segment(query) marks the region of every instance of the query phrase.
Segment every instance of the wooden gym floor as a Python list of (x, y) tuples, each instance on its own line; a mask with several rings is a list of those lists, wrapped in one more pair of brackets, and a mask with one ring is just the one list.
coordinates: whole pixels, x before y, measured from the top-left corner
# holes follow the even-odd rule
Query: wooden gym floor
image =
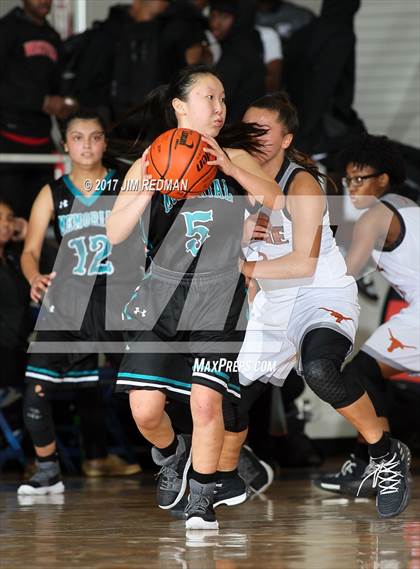
[(18, 500), (16, 493), (17, 482), (8, 474), (0, 478), (0, 569), (68, 569), (73, 567), (87, 569), (302, 569), (420, 569), (420, 471), (417, 466), (413, 478), (411, 503), (403, 514), (391, 520), (382, 520), (377, 517), (373, 501), (348, 499), (319, 490), (301, 474), (275, 481), (264, 497), (256, 496), (241, 506), (217, 508), (220, 532), (196, 531), (186, 533), (183, 522), (155, 506), (153, 477), (148, 474), (132, 478), (86, 480), (82, 478), (66, 479), (66, 494), (52, 497), (24, 497)]

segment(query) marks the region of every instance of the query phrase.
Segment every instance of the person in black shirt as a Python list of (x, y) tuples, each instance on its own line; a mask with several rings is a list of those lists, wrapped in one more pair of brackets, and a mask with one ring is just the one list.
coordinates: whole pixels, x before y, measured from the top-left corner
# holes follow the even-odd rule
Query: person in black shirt
[[(169, 2), (165, 0), (133, 0), (131, 5), (116, 5), (111, 7), (108, 18), (84, 34), (85, 38), (80, 38), (80, 47), (75, 46), (79, 53), (72, 65), (71, 74), (75, 77), (68, 93), (78, 98), (84, 107), (106, 110), (108, 117), (118, 122), (118, 135), (123, 138), (136, 138), (139, 128), (135, 116), (127, 117), (131, 110), (139, 105), (147, 94), (160, 84), (169, 81), (172, 74), (185, 66), (200, 62), (202, 55), (202, 43), (205, 39), (203, 19), (198, 11), (185, 0)], [(70, 42), (75, 43), (74, 37)]]
[(210, 7), (209, 28), (220, 44), (222, 49), (222, 55), (216, 66), (224, 84), (228, 111), (228, 121), (240, 120), (251, 102), (265, 94), (265, 66), (263, 60), (263, 50), (259, 33), (254, 29), (255, 23), (255, 2), (248, 0), (211, 0)]
[[(75, 100), (60, 97), (60, 76), (61, 42), (59, 35), (46, 20), (52, 4), (52, 0), (24, 0), (22, 8), (15, 8), (0, 20), (0, 153), (49, 153), (53, 149), (50, 136), (51, 124), (51, 117), (65, 118), (75, 106)], [(17, 215), (28, 217), (32, 203), (39, 188), (46, 183), (52, 174), (52, 167), (5, 163), (0, 165), (0, 196), (10, 202)]]

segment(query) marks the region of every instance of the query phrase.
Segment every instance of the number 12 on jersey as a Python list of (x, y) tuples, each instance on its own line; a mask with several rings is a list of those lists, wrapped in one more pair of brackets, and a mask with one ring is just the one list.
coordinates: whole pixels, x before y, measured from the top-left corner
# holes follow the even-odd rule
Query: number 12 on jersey
[[(99, 275), (110, 275), (114, 273), (114, 267), (111, 261), (102, 262), (111, 254), (112, 247), (105, 235), (95, 235), (91, 236), (82, 236), (68, 240), (68, 246), (75, 251), (75, 255), (77, 258), (77, 263), (72, 271), (73, 275), (82, 276), (86, 275), (90, 276)], [(91, 252), (94, 256), (88, 265), (88, 259)]]

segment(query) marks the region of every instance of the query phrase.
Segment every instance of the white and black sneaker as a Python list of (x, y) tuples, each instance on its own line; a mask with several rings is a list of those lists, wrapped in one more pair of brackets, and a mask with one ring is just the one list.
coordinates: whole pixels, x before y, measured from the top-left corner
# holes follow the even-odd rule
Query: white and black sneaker
[(178, 446), (175, 454), (166, 458), (162, 455), (156, 447), (152, 447), (152, 458), (157, 465), (162, 467), (156, 476), (157, 480), (157, 498), (158, 506), (163, 509), (169, 509), (174, 507), (182, 498), (186, 490), (188, 470), (191, 464), (191, 436), (187, 435), (178, 435)]
[(238, 505), (246, 501), (249, 496), (250, 491), (248, 489), (243, 479), (236, 473), (231, 476), (221, 479), (216, 484), (213, 508), (223, 505), (231, 506)]
[(58, 462), (54, 461), (40, 462), (36, 461), (36, 472), (28, 481), (19, 486), (17, 493), (19, 495), (37, 495), (56, 494), (63, 493), (65, 489), (61, 476), (60, 468)]
[(321, 475), (313, 481), (315, 485), (324, 490), (351, 496), (370, 497), (376, 495), (376, 488), (373, 488), (373, 482), (371, 478), (367, 480), (359, 493), (360, 482), (369, 474), (369, 464), (365, 461), (357, 457), (353, 454), (350, 454), (350, 458), (344, 462), (340, 470), (335, 473), (328, 473)]
[(258, 458), (249, 446), (244, 445), (241, 450), (238, 466), (238, 471), (239, 475), (244, 481), (247, 486), (255, 493), (263, 493), (272, 484), (274, 477), (274, 472), (271, 466)]
[(189, 482), (190, 489), (190, 493), (187, 505), (185, 509), (186, 525), (186, 530), (216, 530), (219, 528), (214, 509), (215, 483), (202, 484), (191, 478)]
[(379, 459), (371, 459), (368, 469), (368, 473), (359, 485), (361, 489), (369, 478), (371, 478), (373, 487), (377, 489), (376, 505), (379, 516), (385, 518), (392, 517), (398, 515), (407, 507), (410, 498), (409, 471), (411, 459), (411, 455), (410, 451), (406, 445), (398, 440), (391, 438), (390, 443), (391, 447), (389, 452), (383, 457)]

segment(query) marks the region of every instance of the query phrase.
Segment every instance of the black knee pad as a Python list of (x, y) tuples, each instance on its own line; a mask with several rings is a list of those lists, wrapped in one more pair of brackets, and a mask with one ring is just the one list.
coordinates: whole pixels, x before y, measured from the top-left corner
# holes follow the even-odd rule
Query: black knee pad
[(387, 382), (382, 373), (377, 361), (367, 353), (360, 351), (353, 359), (350, 363), (345, 366), (343, 373), (346, 382), (350, 384), (355, 381), (359, 383), (369, 395), (378, 417), (387, 417), (387, 407), (386, 396)]
[(334, 361), (339, 370), (340, 369), (351, 347), (351, 343), (349, 339), (335, 330), (328, 328), (317, 328), (307, 333), (303, 340), (301, 350), (303, 363), (318, 359), (326, 359)]
[(306, 382), (315, 394), (321, 399), (336, 408), (340, 408), (349, 405), (348, 396), (346, 385), (341, 376), (340, 372), (333, 361), (326, 359), (317, 359), (304, 364), (304, 374)]
[(26, 387), (23, 403), (23, 413), (25, 425), (35, 446), (42, 447), (54, 442), (55, 438), (55, 433), (50, 400), (48, 392), (45, 391), (45, 387), (41, 386), (35, 382), (29, 382)]
[(363, 388), (358, 381), (349, 381), (341, 372), (341, 366), (351, 346), (350, 341), (340, 333), (328, 328), (322, 328), (311, 331), (306, 335), (302, 345), (302, 361), (305, 380), (314, 393), (321, 399), (337, 409), (348, 406), (358, 400), (365, 393)]

